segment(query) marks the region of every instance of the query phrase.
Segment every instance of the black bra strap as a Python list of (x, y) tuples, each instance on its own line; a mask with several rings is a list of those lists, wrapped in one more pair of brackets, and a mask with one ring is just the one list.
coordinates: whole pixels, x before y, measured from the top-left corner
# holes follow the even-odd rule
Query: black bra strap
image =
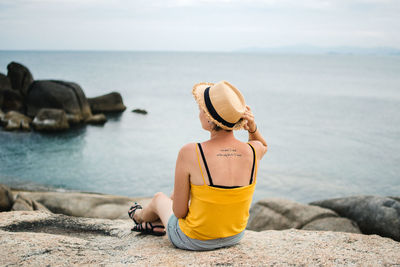
[(256, 160), (255, 155), (255, 151), (253, 147), (249, 144), (250, 148), (251, 147), (253, 154), (253, 161), (252, 170), (251, 172), (250, 183), (248, 184), (252, 184), (253, 180), (253, 176), (255, 167), (255, 162)]
[[(197, 143), (202, 157), (204, 164), (204, 165), (206, 169), (210, 184), (210, 186), (213, 186), (212, 178), (211, 177), (208, 167), (205, 157), (203, 152), (202, 147), (200, 143)], [(254, 169), (254, 166), (253, 167)]]

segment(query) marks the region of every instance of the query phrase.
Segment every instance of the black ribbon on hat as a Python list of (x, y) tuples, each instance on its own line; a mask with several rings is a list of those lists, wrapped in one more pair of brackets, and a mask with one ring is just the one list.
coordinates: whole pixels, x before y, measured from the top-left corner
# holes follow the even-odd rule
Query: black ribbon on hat
[(210, 87), (207, 87), (204, 92), (204, 96), (205, 104), (211, 116), (216, 120), (222, 124), (230, 128), (232, 128), (235, 124), (236, 123), (231, 123), (224, 120), (216, 111), (212, 104), (210, 99), (209, 92)]

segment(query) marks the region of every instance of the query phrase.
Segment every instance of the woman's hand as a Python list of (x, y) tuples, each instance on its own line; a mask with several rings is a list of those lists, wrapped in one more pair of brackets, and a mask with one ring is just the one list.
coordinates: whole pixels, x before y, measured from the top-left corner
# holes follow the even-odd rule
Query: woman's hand
[(250, 132), (254, 132), (255, 131), (257, 126), (256, 125), (254, 118), (254, 116), (249, 106), (246, 106), (246, 110), (242, 117), (246, 122), (244, 125), (244, 129)]

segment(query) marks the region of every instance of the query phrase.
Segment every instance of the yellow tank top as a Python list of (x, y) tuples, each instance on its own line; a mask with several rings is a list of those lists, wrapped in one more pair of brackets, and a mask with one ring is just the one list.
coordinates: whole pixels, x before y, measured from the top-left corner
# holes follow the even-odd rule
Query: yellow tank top
[[(191, 238), (201, 240), (207, 240), (227, 237), (235, 235), (243, 231), (246, 227), (249, 215), (249, 210), (255, 188), (257, 171), (257, 160), (254, 148), (249, 144), (253, 151), (255, 169), (254, 176), (254, 182), (246, 186), (233, 188), (220, 188), (207, 185), (202, 172), (197, 145), (196, 148), (197, 157), (204, 185), (190, 185), (190, 193), (191, 199), (188, 213), (186, 217), (179, 219), (179, 224), (180, 228), (184, 234)], [(210, 177), (203, 153), (202, 154), (204, 162), (207, 172)], [(254, 167), (251, 175), (253, 176)], [(210, 178), (210, 185), (212, 183)], [(201, 146), (199, 145), (201, 151)]]

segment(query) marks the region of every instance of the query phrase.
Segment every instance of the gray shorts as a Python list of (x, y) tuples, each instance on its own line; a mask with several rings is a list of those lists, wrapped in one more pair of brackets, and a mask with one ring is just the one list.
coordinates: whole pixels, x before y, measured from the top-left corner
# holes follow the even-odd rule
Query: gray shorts
[(242, 239), (244, 235), (244, 231), (240, 232), (240, 233), (233, 236), (223, 238), (208, 240), (203, 240), (193, 239), (185, 235), (180, 229), (177, 217), (173, 214), (170, 218), (168, 222), (167, 230), (167, 234), (169, 239), (174, 246), (181, 249), (198, 251), (211, 250), (219, 248), (231, 246), (236, 244)]

